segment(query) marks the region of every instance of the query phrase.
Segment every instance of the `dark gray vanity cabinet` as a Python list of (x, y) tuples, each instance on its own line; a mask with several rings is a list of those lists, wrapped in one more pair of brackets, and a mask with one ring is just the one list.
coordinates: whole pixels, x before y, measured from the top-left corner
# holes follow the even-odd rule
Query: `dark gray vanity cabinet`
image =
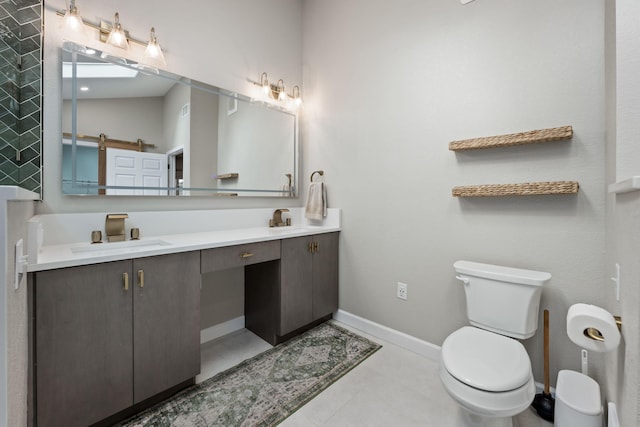
[(199, 305), (200, 289), (200, 253), (191, 252), (38, 272), (32, 276), (33, 302), (35, 411), (37, 426), (86, 426), (104, 419), (139, 402), (196, 376), (200, 370)]
[(333, 313), (338, 307), (338, 243), (339, 235), (337, 232), (309, 236), (281, 239), (280, 263), (276, 262), (256, 264), (245, 268), (245, 319), (247, 328), (268, 342), (274, 345), (287, 339), (287, 335)]
[(130, 260), (109, 263), (38, 272), (34, 280), (35, 354), (36, 422), (38, 426), (87, 426), (130, 406), (133, 401), (132, 329), (133, 311), (131, 292), (123, 290), (123, 274), (132, 272)]
[(328, 233), (282, 240), (280, 298), (281, 310), (280, 335), (285, 335), (316, 320), (332, 313), (338, 308), (338, 233)]
[(183, 253), (136, 259), (133, 260), (133, 289), (134, 299), (133, 334), (134, 342), (133, 375), (134, 403), (138, 403), (191, 378), (200, 373), (200, 253), (196, 251)]

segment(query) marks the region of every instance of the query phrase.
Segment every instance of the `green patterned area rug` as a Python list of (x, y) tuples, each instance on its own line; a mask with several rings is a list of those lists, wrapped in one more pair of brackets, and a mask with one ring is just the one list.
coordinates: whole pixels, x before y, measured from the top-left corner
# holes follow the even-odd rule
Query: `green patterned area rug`
[(381, 346), (331, 323), (327, 322), (307, 332), (250, 359), (178, 394), (171, 399), (145, 411), (119, 425), (123, 427), (152, 427), (259, 426), (270, 426), (278, 424), (315, 396), (380, 348)]

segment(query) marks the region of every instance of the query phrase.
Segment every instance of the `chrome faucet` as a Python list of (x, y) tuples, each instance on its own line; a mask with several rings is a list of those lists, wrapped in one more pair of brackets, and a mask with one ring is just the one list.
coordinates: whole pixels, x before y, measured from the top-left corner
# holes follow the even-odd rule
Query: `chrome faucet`
[(283, 221), (282, 214), (282, 213), (287, 212), (289, 212), (289, 209), (276, 209), (273, 214), (273, 218), (269, 220), (269, 227), (273, 227), (290, 226), (291, 224), (291, 218), (287, 218)]
[(107, 214), (105, 224), (105, 230), (107, 237), (107, 241), (110, 242), (125, 241), (125, 219), (128, 218), (128, 214)]

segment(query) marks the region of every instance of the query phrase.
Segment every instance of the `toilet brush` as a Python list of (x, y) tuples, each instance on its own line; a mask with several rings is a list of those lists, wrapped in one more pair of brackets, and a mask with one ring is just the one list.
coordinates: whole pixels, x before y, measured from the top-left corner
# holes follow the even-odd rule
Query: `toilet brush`
[(548, 310), (544, 310), (544, 388), (543, 392), (535, 395), (532, 405), (537, 412), (539, 416), (548, 421), (554, 422), (554, 412), (555, 402), (549, 391), (549, 314)]

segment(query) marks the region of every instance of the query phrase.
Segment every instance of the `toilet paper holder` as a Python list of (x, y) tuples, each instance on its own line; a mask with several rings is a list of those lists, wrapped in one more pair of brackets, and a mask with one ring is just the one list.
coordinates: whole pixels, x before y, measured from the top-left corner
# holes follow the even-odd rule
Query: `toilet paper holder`
[[(600, 331), (596, 328), (593, 328), (589, 327), (591, 328), (586, 328), (583, 332), (583, 333), (586, 337), (596, 341), (603, 341), (605, 340), (603, 336)], [(621, 333), (622, 326), (622, 323), (621, 316), (614, 316), (615, 321), (618, 329)]]

